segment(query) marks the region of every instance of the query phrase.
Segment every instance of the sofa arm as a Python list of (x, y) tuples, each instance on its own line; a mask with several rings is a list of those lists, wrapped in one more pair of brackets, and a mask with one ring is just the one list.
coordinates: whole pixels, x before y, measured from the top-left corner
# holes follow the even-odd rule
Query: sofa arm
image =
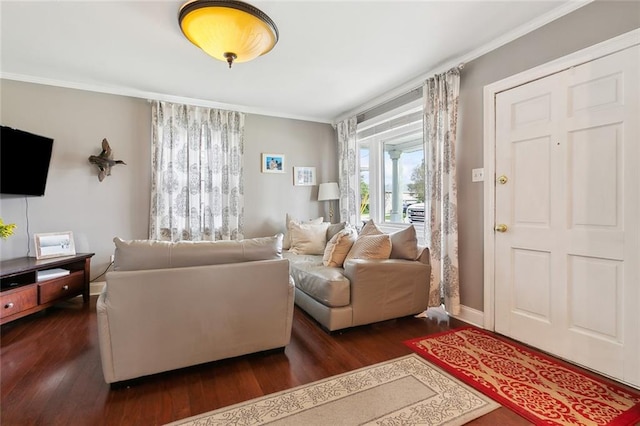
[(430, 266), (420, 261), (413, 261), (396, 259), (376, 260), (353, 259), (344, 263), (345, 276), (351, 281), (351, 300), (353, 311), (353, 325), (365, 324), (414, 314), (424, 311), (427, 307), (429, 290)]
[(115, 381), (115, 377), (113, 361), (111, 350), (111, 334), (109, 326), (108, 311), (106, 304), (106, 285), (97, 299), (96, 307), (99, 344), (103, 375), (107, 383), (111, 383)]

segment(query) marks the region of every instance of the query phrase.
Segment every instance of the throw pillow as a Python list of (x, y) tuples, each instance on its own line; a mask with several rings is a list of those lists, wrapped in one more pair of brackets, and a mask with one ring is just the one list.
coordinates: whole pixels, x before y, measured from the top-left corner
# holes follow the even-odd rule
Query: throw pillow
[(331, 267), (342, 267), (344, 261), (355, 241), (357, 236), (355, 229), (347, 226), (346, 228), (336, 233), (328, 242), (325, 248), (323, 258), (323, 265)]
[(383, 233), (374, 222), (373, 219), (371, 219), (365, 223), (362, 228), (359, 234), (360, 235), (376, 235), (383, 234)]
[(295, 254), (323, 255), (326, 244), (326, 234), (329, 223), (309, 224), (301, 224), (295, 221), (291, 221), (289, 229), (290, 232), (291, 244), (289, 251)]
[(369, 235), (364, 235), (360, 234), (357, 238), (347, 256), (345, 262), (351, 259), (388, 259), (391, 252), (391, 240), (389, 234)]
[(333, 237), (335, 235), (347, 227), (347, 226), (346, 222), (339, 222), (341, 223), (334, 224), (330, 224), (327, 230), (327, 241), (330, 241)]
[(319, 224), (323, 222), (323, 217), (320, 217), (306, 221), (302, 221), (292, 218), (287, 212), (285, 220), (285, 228), (283, 240), (283, 249), (286, 250), (290, 249), (291, 245), (291, 242), (289, 230), (290, 222), (295, 221), (299, 223), (304, 223)]
[(412, 225), (400, 231), (395, 232), (390, 235), (392, 246), (390, 257), (392, 259), (397, 259), (416, 260), (418, 256), (418, 242), (415, 227)]

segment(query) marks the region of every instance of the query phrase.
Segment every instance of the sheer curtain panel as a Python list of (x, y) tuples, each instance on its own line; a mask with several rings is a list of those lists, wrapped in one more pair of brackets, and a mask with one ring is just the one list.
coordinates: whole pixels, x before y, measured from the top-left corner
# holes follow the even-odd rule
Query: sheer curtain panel
[(243, 238), (243, 147), (244, 113), (162, 102), (154, 102), (152, 106), (152, 175), (150, 227), (150, 239), (171, 241), (188, 240), (227, 240)]
[(459, 314), (460, 306), (459, 293), (457, 200), (455, 148), (456, 142), (460, 72), (458, 67), (447, 72), (434, 76), (424, 83), (424, 146), (427, 181), (425, 198), (428, 209), (424, 211), (430, 213), (425, 223), (425, 241), (429, 241), (432, 271), (429, 306), (440, 306), (443, 296), (446, 311), (454, 315)]

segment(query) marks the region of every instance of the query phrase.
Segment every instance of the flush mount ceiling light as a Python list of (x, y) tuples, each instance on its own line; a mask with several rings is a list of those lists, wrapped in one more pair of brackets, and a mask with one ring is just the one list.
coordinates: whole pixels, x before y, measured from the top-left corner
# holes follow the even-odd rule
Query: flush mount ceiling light
[(195, 0), (186, 3), (181, 7), (179, 15), (179, 22), (183, 33), (190, 41), (211, 56), (217, 59), (228, 62), (230, 69), (234, 62), (244, 62), (249, 61), (270, 51), (278, 41), (279, 35), (276, 25), (267, 15), (258, 9), (241, 1), (217, 1)]

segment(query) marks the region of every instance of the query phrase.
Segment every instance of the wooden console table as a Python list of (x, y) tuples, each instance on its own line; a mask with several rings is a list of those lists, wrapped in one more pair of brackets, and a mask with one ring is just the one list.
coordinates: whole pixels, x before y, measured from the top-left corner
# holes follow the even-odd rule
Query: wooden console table
[[(56, 303), (82, 294), (84, 303), (89, 303), (90, 279), (90, 260), (94, 253), (79, 253), (72, 256), (38, 260), (32, 257), (24, 257), (0, 261), (0, 325), (47, 308)], [(37, 272), (57, 268), (69, 270), (70, 274), (38, 282), (37, 277)]]

